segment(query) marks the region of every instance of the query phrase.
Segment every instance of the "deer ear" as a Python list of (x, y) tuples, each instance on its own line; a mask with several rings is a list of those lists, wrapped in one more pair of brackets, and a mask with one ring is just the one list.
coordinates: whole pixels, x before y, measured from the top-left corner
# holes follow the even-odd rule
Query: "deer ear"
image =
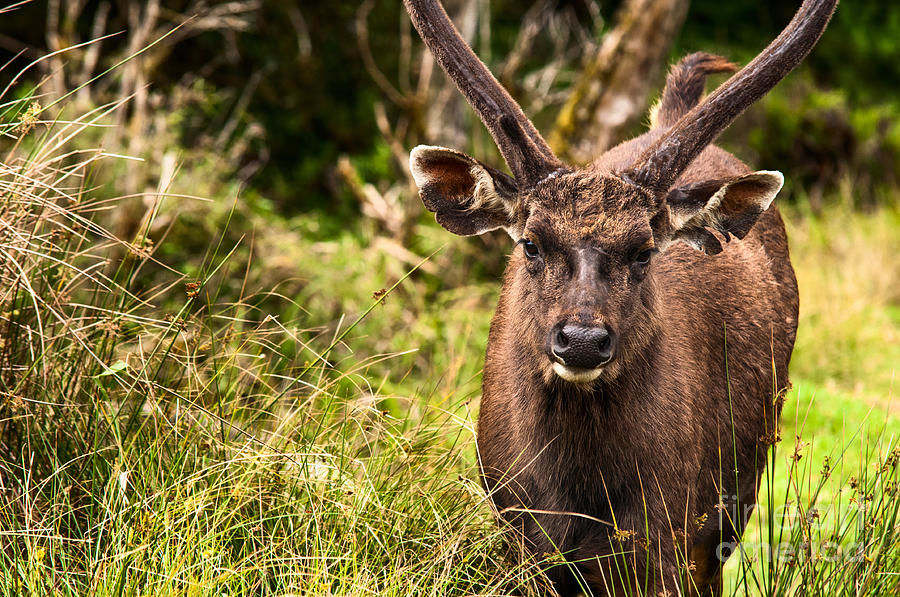
[(521, 234), (519, 212), (520, 202), (516, 182), (512, 177), (485, 165), (464, 153), (442, 147), (418, 146), (410, 153), (410, 169), (425, 207), (435, 213), (436, 219), (445, 229), (456, 234), (465, 236), (481, 234), (494, 229), (503, 228), (517, 241)]
[(783, 185), (784, 179), (782, 173), (775, 171), (759, 171), (728, 180), (708, 181), (688, 185), (671, 190), (660, 213), (669, 233), (661, 235), (671, 242), (685, 242), (709, 254), (717, 254), (723, 250), (720, 241), (710, 230), (720, 233), (727, 243), (731, 236), (743, 239), (763, 212), (768, 208)]

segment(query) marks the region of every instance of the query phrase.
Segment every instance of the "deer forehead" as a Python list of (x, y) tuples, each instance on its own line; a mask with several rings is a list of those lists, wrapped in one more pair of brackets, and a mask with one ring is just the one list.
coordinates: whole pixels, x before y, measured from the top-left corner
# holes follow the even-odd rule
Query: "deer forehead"
[(568, 247), (587, 243), (615, 246), (632, 242), (637, 238), (650, 236), (649, 220), (651, 216), (647, 209), (648, 195), (645, 191), (612, 174), (599, 174), (588, 171), (569, 173), (544, 181), (533, 191), (529, 200), (530, 212), (525, 231), (539, 236), (552, 238), (556, 242)]

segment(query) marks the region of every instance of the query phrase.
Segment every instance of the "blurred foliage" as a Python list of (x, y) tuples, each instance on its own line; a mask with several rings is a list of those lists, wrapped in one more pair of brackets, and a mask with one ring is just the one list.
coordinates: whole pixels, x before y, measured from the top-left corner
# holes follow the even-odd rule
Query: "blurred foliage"
[(859, 206), (875, 204), (886, 189), (896, 187), (900, 153), (900, 106), (892, 103), (854, 105), (849, 94), (842, 87), (826, 91), (815, 89), (807, 78), (797, 78), (787, 86), (793, 93), (774, 94), (761, 102), (760, 108), (751, 114), (745, 126), (747, 146), (756, 154), (755, 161), (783, 168), (791, 167), (789, 193), (793, 196), (805, 188), (815, 208), (820, 208), (824, 189), (847, 183)]
[[(722, 144), (755, 166), (781, 169), (787, 174), (787, 198), (806, 199), (809, 193), (817, 207), (824, 192), (848, 186), (858, 205), (878, 203), (888, 189), (896, 188), (900, 166), (900, 84), (900, 7), (873, 0), (842, 0), (828, 29), (804, 65), (755, 106), (724, 135)], [(795, 3), (772, 2), (717, 2), (713, 0), (694, 0), (672, 60), (685, 53), (702, 49), (720, 53), (744, 65), (779, 32), (795, 11)]]
[[(154, 67), (152, 86), (167, 93), (186, 84), (199, 95), (179, 114), (179, 144), (188, 149), (219, 128), (238, 110), (249, 80), (258, 76), (258, 85), (250, 91), (242, 123), (258, 123), (264, 133), (242, 149), (245, 154), (234, 168), (256, 160), (263, 164), (249, 179), (249, 186), (288, 212), (322, 207), (344, 219), (359, 209), (334, 172), (339, 155), (350, 155), (365, 180), (375, 183), (401, 177), (376, 125), (372, 105), (384, 96), (364, 67), (356, 41), (354, 22), (360, 2), (305, 2), (300, 4), (263, 0), (249, 30), (230, 34), (210, 30), (180, 43), (169, 58)], [(870, 202), (879, 183), (895, 184), (894, 174), (900, 167), (896, 118), (900, 113), (896, 90), (900, 88), (900, 8), (877, 0), (845, 0), (828, 31), (804, 67), (751, 112), (752, 127), (739, 125), (724, 143), (761, 166), (780, 168), (802, 185), (837, 186), (843, 177), (863, 177), (862, 199)], [(797, 3), (746, 0), (724, 3), (714, 0), (694, 0), (671, 59), (703, 48), (745, 63), (777, 34), (790, 17)], [(377, 0), (367, 18), (373, 60), (390, 81), (403, 79), (403, 35), (410, 26), (398, 3)], [(12, 73), (45, 48), (46, 2), (33, 1), (5, 15), (0, 26), (0, 62), (7, 62), (19, 48), (29, 49), (3, 72)], [(475, 44), (488, 63), (495, 65), (509, 53), (529, 4), (498, 0), (489, 3), (491, 35)], [(568, 7), (589, 29), (610, 23), (618, 2), (601, 2), (595, 22), (585, 0), (562, 0), (551, 5), (556, 11)], [(108, 31), (120, 31), (126, 27), (122, 12), (129, 3), (112, 3)], [(101, 2), (91, 2), (75, 26), (89, 38), (92, 13)], [(185, 10), (187, 0), (166, 0), (162, 5), (173, 15)], [(104, 52), (125, 41), (120, 35), (104, 42)], [(390, 118), (403, 108), (387, 104)], [(447, 0), (452, 13), (462, 2)], [(516, 95), (516, 80), (505, 81)], [(750, 152), (742, 140), (750, 136)], [(539, 65), (525, 64), (524, 72)]]
[[(852, 105), (895, 101), (900, 84), (900, 68), (896, 62), (900, 51), (900, 7), (877, 0), (842, 0), (827, 30), (805, 64), (817, 85), (823, 88), (840, 88), (846, 93)], [(704, 49), (725, 54), (732, 59), (745, 63), (774, 38), (790, 19), (800, 2), (780, 2), (775, 0), (722, 2), (714, 0), (692, 0), (690, 11), (681, 35), (676, 45), (676, 54)]]

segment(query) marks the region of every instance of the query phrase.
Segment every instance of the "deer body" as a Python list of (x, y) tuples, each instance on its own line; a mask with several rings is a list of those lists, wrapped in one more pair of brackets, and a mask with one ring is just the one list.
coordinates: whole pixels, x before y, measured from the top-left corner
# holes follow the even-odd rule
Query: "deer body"
[[(513, 254), (490, 331), (478, 432), (478, 443), (485, 483), (499, 512), (521, 530), (534, 553), (566, 552), (572, 561), (601, 557), (579, 565), (587, 585), (612, 590), (619, 584), (615, 561), (603, 562), (612, 552), (637, 549), (637, 570), (626, 584), (641, 587), (645, 555), (636, 539), (649, 539), (652, 550), (665, 550), (665, 562), (652, 564), (650, 572), (673, 591), (690, 559), (695, 569), (693, 584), (717, 586), (719, 568), (731, 550), (717, 547), (735, 542), (754, 504), (768, 444), (775, 431), (779, 405), (773, 398), (787, 386), (788, 365), (797, 327), (798, 296), (783, 225), (775, 206), (764, 213), (741, 243), (730, 243), (722, 253), (712, 257), (680, 244), (660, 255), (644, 284), (645, 320), (639, 323), (640, 344), (621, 365), (622, 373), (609, 383), (596, 383), (588, 389), (576, 388), (534, 366), (540, 355), (527, 355), (529, 342), (522, 328), (526, 270), (521, 255)], [(713, 146), (724, 170), (684, 174), (686, 181), (744, 175), (749, 169)], [(558, 567), (548, 572), (562, 594), (579, 588), (569, 568)], [(604, 523), (562, 513), (584, 513)], [(523, 509), (550, 511), (558, 514), (522, 513)], [(695, 521), (705, 514), (707, 521), (699, 528)], [(715, 509), (722, 500), (728, 511)]]
[(721, 567), (738, 542), (755, 501), (768, 447), (777, 438), (777, 420), (797, 327), (798, 293), (783, 224), (773, 201), (784, 181), (779, 171), (755, 171), (711, 143), (745, 108), (765, 94), (809, 53), (830, 19), (837, 0), (806, 0), (787, 28), (758, 56), (701, 102), (706, 75), (736, 69), (722, 58), (701, 53), (688, 56), (671, 70), (650, 132), (610, 150), (586, 168), (571, 168), (557, 159), (530, 121), (462, 40), (442, 8), (431, 0), (404, 0), (413, 22), (436, 58), (486, 124), (513, 175), (509, 176), (455, 150), (420, 145), (410, 153), (410, 168), (425, 205), (448, 231), (467, 236), (502, 227), (516, 241), (488, 340), (478, 437), (482, 479), (496, 508), (535, 556), (553, 555), (544, 568), (559, 594), (721, 593)]

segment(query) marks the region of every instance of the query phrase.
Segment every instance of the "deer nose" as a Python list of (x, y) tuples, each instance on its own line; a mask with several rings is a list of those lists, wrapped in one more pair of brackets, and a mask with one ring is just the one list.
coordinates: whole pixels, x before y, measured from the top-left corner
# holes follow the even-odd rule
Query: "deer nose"
[(603, 325), (595, 326), (588, 326), (570, 322), (561, 322), (555, 326), (550, 335), (550, 349), (553, 358), (567, 367), (579, 369), (594, 369), (608, 363), (612, 358), (615, 346), (613, 333)]

